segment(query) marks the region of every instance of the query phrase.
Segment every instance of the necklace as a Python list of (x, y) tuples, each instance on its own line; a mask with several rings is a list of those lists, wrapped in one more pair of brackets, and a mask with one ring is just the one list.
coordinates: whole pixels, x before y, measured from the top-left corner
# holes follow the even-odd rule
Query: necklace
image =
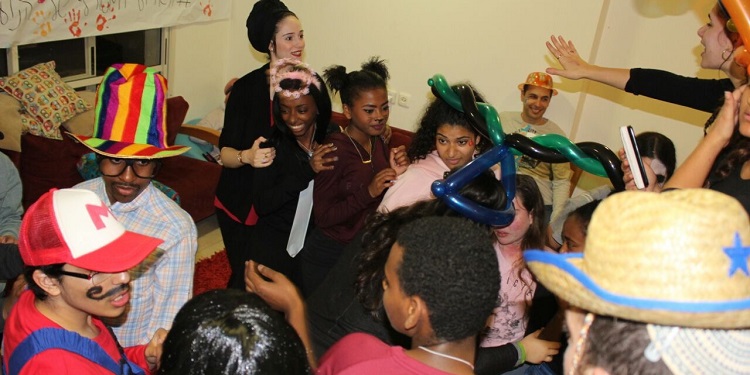
[(297, 142), (301, 148), (302, 147), (305, 150), (309, 157), (312, 157), (314, 149), (314, 137), (316, 130), (317, 123), (316, 125), (316, 123), (313, 125), (313, 129), (310, 136), (309, 147), (307, 147), (301, 142), (297, 138)]
[[(351, 137), (348, 132), (348, 128), (344, 128), (344, 132), (352, 143), (360, 158), (362, 163), (365, 164), (370, 164), (372, 161), (372, 142), (370, 139), (370, 143), (371, 149), (369, 153), (370, 158), (367, 160), (364, 159), (355, 142)], [(367, 152), (366, 148), (365, 151)]]
[(419, 346), (418, 348), (434, 355), (435, 355), (462, 363), (468, 366), (473, 370), (474, 370), (474, 365), (469, 362), (469, 361), (453, 356), (438, 352), (427, 348), (423, 346)]

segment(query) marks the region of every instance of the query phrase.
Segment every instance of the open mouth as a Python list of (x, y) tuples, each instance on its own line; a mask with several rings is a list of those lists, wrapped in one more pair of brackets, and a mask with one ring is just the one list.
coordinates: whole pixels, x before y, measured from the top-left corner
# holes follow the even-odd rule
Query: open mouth
[(128, 304), (128, 303), (130, 299), (130, 295), (129, 291), (124, 291), (126, 292), (121, 293), (111, 300), (112, 305), (116, 307), (122, 307)]

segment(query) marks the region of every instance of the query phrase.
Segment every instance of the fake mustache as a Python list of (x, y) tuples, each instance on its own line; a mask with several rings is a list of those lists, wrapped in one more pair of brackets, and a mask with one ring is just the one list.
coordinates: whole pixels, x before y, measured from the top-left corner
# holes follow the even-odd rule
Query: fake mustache
[(101, 293), (103, 289), (102, 286), (95, 286), (91, 288), (86, 292), (86, 296), (91, 299), (99, 301), (118, 294), (120, 293), (129, 291), (130, 287), (129, 283), (127, 284), (123, 284), (110, 290), (106, 293), (100, 296), (95, 296), (100, 293)]

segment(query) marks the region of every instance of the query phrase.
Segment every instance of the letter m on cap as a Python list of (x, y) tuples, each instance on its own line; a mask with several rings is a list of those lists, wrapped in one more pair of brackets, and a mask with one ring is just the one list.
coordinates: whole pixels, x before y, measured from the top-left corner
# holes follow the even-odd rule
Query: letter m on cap
[(97, 230), (105, 228), (106, 226), (102, 218), (110, 216), (110, 212), (104, 203), (101, 203), (101, 205), (86, 204), (86, 208), (89, 215)]

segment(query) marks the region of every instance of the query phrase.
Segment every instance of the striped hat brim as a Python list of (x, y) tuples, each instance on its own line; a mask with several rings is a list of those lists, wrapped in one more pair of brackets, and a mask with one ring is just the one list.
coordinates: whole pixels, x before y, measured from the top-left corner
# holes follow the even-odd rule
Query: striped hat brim
[(178, 145), (161, 148), (147, 144), (143, 144), (113, 141), (93, 137), (71, 134), (69, 135), (88, 148), (101, 155), (126, 159), (158, 159), (176, 156), (184, 153), (188, 151), (191, 147)]

